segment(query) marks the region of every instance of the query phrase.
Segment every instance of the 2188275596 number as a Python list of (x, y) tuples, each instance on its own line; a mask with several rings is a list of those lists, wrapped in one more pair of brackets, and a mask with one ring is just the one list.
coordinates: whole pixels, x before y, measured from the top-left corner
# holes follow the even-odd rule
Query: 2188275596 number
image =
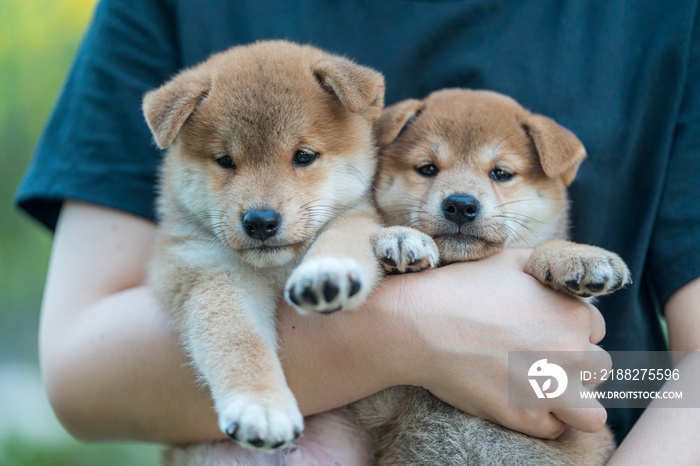
[(636, 369), (601, 369), (601, 376), (599, 380), (603, 381), (612, 380), (623, 380), (627, 381), (648, 380), (652, 381), (657, 380), (667, 381), (670, 380), (679, 380), (680, 376), (679, 369), (640, 369), (634, 368)]

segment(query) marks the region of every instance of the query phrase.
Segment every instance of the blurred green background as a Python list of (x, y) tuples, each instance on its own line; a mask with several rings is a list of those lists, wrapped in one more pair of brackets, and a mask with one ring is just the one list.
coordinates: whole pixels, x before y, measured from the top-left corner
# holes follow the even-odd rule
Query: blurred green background
[(51, 234), (12, 206), (12, 196), (31, 157), (31, 152), (60, 89), (82, 35), (90, 19), (96, 0), (0, 0), (0, 160), (2, 164), (0, 170), (0, 465), (153, 465), (158, 463), (159, 447), (145, 445), (103, 444), (81, 444), (70, 437), (60, 426), (51, 411), (41, 386), (37, 362), (37, 333), (40, 304), (51, 244)]

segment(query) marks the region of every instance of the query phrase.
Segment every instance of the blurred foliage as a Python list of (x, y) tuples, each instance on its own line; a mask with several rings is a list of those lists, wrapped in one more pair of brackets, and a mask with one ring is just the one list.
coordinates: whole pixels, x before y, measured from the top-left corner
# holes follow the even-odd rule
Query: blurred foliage
[[(0, 325), (0, 363), (20, 360), (31, 365), (36, 372), (38, 317), (51, 243), (51, 235), (47, 230), (12, 206), (13, 195), (29, 162), (33, 148), (59, 92), (84, 30), (91, 16), (96, 0), (0, 0), (0, 163)], [(0, 464), (29, 466), (98, 465), (151, 465), (157, 463), (159, 447), (144, 445), (84, 445), (65, 436), (63, 441), (43, 442), (35, 436), (12, 435), (0, 438)], [(31, 419), (37, 423), (44, 423), (45, 419)]]
[(12, 207), (12, 196), (29, 161), (31, 153), (58, 93), (82, 34), (94, 8), (95, 0), (0, 0), (0, 161), (3, 167), (0, 171), (0, 286), (0, 355), (36, 361), (36, 337), (38, 314), (49, 255), (50, 237), (49, 232)]
[(87, 447), (76, 442), (72, 443), (43, 445), (39, 446), (29, 443), (21, 437), (8, 437), (0, 442), (0, 463), (4, 466), (48, 466), (52, 465), (61, 466), (144, 466), (157, 464), (160, 453), (149, 446), (141, 445), (131, 445), (127, 448), (121, 445), (112, 445), (106, 444)]

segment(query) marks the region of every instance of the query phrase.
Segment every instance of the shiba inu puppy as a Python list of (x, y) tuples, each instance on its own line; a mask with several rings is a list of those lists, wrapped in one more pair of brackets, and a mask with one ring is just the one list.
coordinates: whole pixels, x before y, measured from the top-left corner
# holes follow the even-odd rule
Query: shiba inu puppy
[(380, 271), (369, 241), (380, 224), (368, 195), (376, 164), (372, 127), (383, 106), (384, 82), (380, 73), (323, 51), (282, 41), (268, 41), (229, 49), (180, 74), (144, 97), (143, 110), (158, 147), (169, 148), (162, 170), (158, 206), (161, 222), (149, 279), (165, 308), (171, 313), (194, 365), (211, 390), (221, 430), (246, 448), (271, 451), (288, 445), (301, 434), (304, 420), (288, 387), (277, 354), (275, 310), (283, 295), (298, 311), (327, 313), (358, 307), (376, 283)]
[[(510, 98), (493, 92), (452, 89), (435, 92), (423, 100), (407, 100), (386, 108), (375, 124), (377, 143), (380, 148), (380, 165), (376, 181), (375, 200), (387, 223), (394, 226), (383, 229), (374, 245), (376, 255), (390, 273), (410, 272), (458, 261), (476, 260), (493, 254), (505, 247), (535, 247), (525, 271), (554, 289), (583, 298), (602, 295), (619, 289), (629, 281), (629, 270), (616, 254), (596, 247), (576, 244), (564, 240), (567, 227), (567, 188), (587, 153), (575, 135), (548, 118), (527, 111)], [(417, 387), (395, 387), (353, 405), (359, 419), (377, 441), (378, 465), (430, 464), (451, 465), (480, 464), (604, 464), (615, 445), (607, 428), (590, 435), (569, 428), (557, 441), (544, 441), (516, 433), (458, 411)]]

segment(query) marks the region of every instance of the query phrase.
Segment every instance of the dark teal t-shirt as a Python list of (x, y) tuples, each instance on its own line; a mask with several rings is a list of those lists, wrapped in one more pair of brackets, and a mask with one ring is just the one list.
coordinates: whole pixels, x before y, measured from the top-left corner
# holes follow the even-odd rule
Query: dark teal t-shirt
[[(451, 87), (490, 89), (510, 95), (530, 110), (550, 116), (579, 136), (590, 153), (572, 187), (572, 239), (619, 252), (631, 268), (635, 284), (598, 302), (608, 324), (603, 346), (609, 350), (666, 350), (656, 313), (673, 292), (700, 275), (700, 29), (697, 0), (652, 1), (592, 0), (568, 1), (477, 0), (449, 1), (370, 0), (306, 1), (270, 0), (233, 1), (151, 0), (103, 0), (98, 6), (59, 101), (38, 144), (29, 169), (16, 197), (20, 206), (50, 228), (54, 228), (63, 199), (75, 199), (112, 207), (154, 220), (154, 188), (156, 167), (162, 155), (155, 147), (141, 113), (141, 97), (147, 90), (157, 87), (182, 67), (194, 65), (214, 52), (259, 39), (282, 38), (318, 46), (376, 68), (386, 76), (388, 104), (410, 97), (420, 98), (437, 89)], [(640, 411), (615, 409), (609, 411), (609, 421), (620, 440), (636, 419)]]

